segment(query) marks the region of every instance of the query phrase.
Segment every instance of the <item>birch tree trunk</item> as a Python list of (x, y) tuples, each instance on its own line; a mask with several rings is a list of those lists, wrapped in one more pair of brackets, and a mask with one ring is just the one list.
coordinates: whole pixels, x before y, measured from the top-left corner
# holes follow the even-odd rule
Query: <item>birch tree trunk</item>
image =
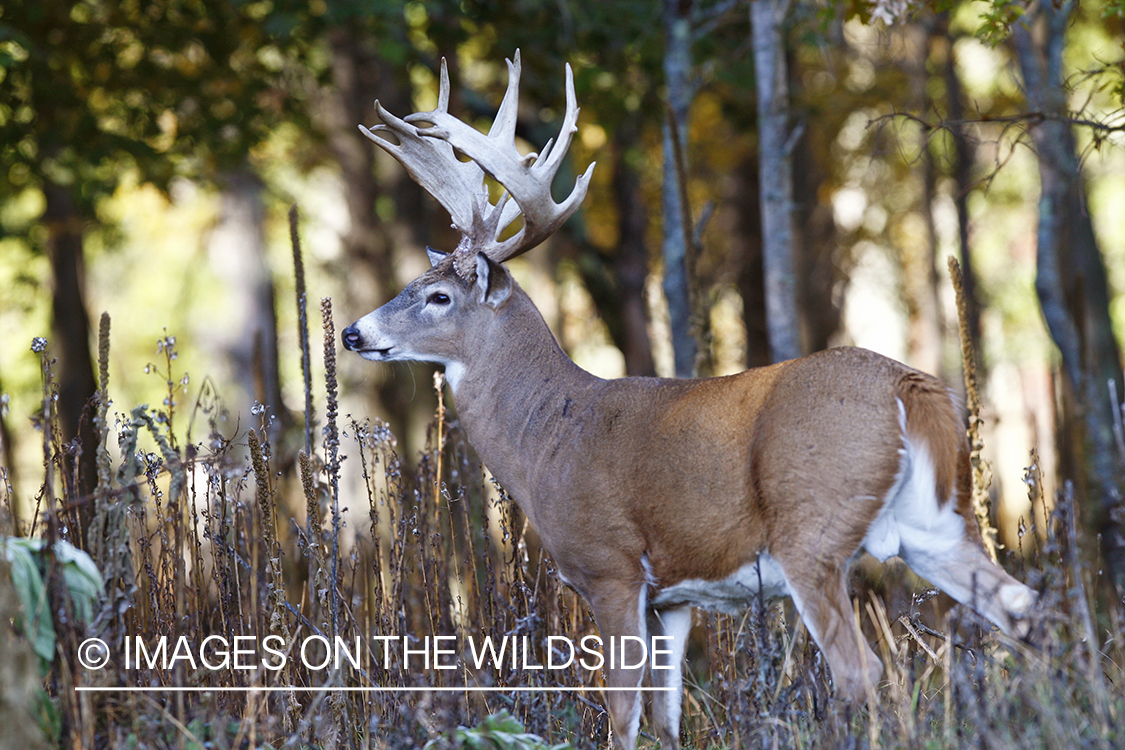
[[(1058, 5), (1045, 1), (1033, 6), (1026, 23), (1015, 24), (1012, 37), (1024, 81), (1028, 111), (1039, 118), (1029, 129), (1038, 154), (1041, 185), (1036, 288), (1048, 328), (1062, 355), (1064, 372), (1072, 389), (1085, 433), (1087, 502), (1101, 536), (1106, 567), (1119, 592), (1125, 592), (1125, 482), (1113, 442), (1113, 410), (1121, 407), (1121, 362), (1110, 322), (1107, 276), (1087, 210), (1073, 131), (1067, 116), (1066, 90), (1063, 85), (1062, 56), (1067, 26), (1076, 3), (1069, 0)], [(1108, 385), (1111, 379), (1119, 384), (1111, 391)]]
[(757, 90), (760, 192), (766, 305), (771, 357), (776, 362), (801, 356), (797, 290), (795, 274), (794, 251), (792, 170), (789, 140), (789, 115), (784, 22), (789, 4), (788, 0), (753, 0), (750, 5)]
[[(697, 351), (692, 322), (691, 287), (688, 230), (684, 222), (686, 196), (681, 194), (680, 170), (687, 171), (686, 157), (678, 160), (678, 155), (686, 154), (689, 109), (692, 96), (691, 65), (691, 0), (664, 0), (665, 47), (664, 68), (669, 113), (663, 128), (663, 147), (664, 159), (662, 192), (664, 280), (663, 285), (669, 308), (676, 377), (690, 377), (694, 374)], [(678, 136), (679, 144), (673, 142)]]

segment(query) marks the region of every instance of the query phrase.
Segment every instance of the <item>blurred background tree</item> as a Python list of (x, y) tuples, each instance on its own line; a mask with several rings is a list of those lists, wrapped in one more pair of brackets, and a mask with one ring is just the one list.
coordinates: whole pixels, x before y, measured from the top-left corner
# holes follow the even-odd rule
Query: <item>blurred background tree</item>
[[(149, 3), (14, 1), (0, 9), (0, 281), (0, 382), (12, 400), (0, 432), (9, 469), (37, 460), (21, 419), (35, 409), (38, 372), (26, 344), (50, 322), (67, 440), (79, 433), (83, 403), (93, 390), (88, 312), (108, 309), (115, 320), (116, 400), (125, 404), (160, 398), (162, 383), (138, 376), (162, 330), (180, 334), (181, 359), (212, 376), (232, 413), (232, 434), (251, 426), (254, 400), (266, 405), (277, 436), (286, 433), (288, 407), (301, 402), (285, 210), (301, 204), (311, 297), (333, 295), (343, 324), (386, 300), (427, 264), (422, 246), (448, 247), (454, 239), (443, 210), (365, 140), (355, 126), (374, 123), (373, 99), (397, 114), (433, 107), (439, 58), (449, 60), (454, 112), (486, 126), (505, 84), (503, 58), (524, 51), (519, 134), (536, 150), (556, 132), (562, 109), (563, 63), (573, 64), (582, 114), (572, 162), (599, 162), (585, 207), (556, 238), (512, 264), (572, 357), (601, 375), (687, 374), (700, 363), (716, 375), (772, 361), (765, 276), (762, 196), (790, 181), (789, 224), (788, 354), (849, 342), (868, 346), (960, 383), (944, 255), (960, 256), (969, 286), (971, 327), (982, 360), (996, 508), (1007, 544), (1021, 544), (1014, 518), (1032, 513), (1021, 477), (1035, 446), (1048, 502), (1057, 477), (1083, 479), (1086, 519), (1100, 531), (1118, 581), (1122, 570), (1120, 409), (1120, 345), (1125, 325), (1125, 252), (1120, 3), (817, 2), (738, 0), (572, 3), (339, 0), (161, 0)], [(434, 404), (426, 366), (376, 367), (346, 356), (339, 362), (346, 408), (388, 420), (408, 461), (416, 454)], [(773, 10), (789, 106), (769, 139), (760, 121), (754, 11)], [(1069, 218), (1053, 241), (1041, 216)]]
[[(262, 23), (265, 8), (226, 2), (177, 2), (137, 3), (18, 0), (5, 4), (0, 20), (4, 85), (0, 87), (0, 163), (7, 178), (0, 185), (0, 199), (8, 208), (2, 236), (48, 258), (52, 352), (57, 357), (58, 409), (64, 442), (71, 445), (64, 475), (71, 497), (87, 497), (95, 482), (92, 416), (85, 406), (95, 389), (86, 283), (87, 248), (90, 243), (110, 247), (120, 241), (101, 209), (125, 180), (148, 183), (166, 192), (175, 176), (222, 185), (239, 193), (253, 192), (254, 179), (234, 176), (244, 169), (250, 152), (286, 117), (300, 118), (303, 108), (291, 107), (294, 91), (282, 81), (297, 46), (277, 44)], [(92, 505), (80, 501), (81, 529), (87, 524)]]
[[(1068, 28), (1075, 22), (1079, 3), (1036, 3), (1010, 31), (1023, 80), (1028, 129), (1038, 161), (1040, 185), (1036, 290), (1049, 331), (1062, 356), (1062, 367), (1068, 387), (1066, 403), (1074, 415), (1076, 479), (1087, 485), (1084, 492), (1095, 527), (1101, 534), (1107, 569), (1119, 591), (1125, 595), (1125, 478), (1119, 453), (1115, 455), (1114, 426), (1121, 437), (1122, 361), (1110, 314), (1110, 293), (1103, 257), (1089, 212), (1080, 152), (1072, 121), (1084, 117), (1082, 112), (1072, 112), (1063, 56)], [(1112, 121), (1086, 120), (1095, 144), (1108, 132), (1121, 128), (1119, 109)], [(1119, 73), (1109, 82), (1120, 104), (1125, 85)], [(1101, 77), (1102, 72), (1093, 67), (1086, 75)]]

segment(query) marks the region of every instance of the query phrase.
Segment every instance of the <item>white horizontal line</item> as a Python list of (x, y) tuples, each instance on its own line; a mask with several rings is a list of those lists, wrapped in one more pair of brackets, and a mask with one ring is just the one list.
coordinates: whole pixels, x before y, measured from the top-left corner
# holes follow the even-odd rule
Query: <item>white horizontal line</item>
[(226, 686), (215, 687), (151, 686), (115, 687), (109, 686), (77, 686), (73, 689), (78, 692), (265, 692), (465, 692), (610, 692), (627, 691), (650, 692), (664, 692), (674, 689), (665, 687), (569, 687), (547, 686), (540, 687), (450, 686), (421, 687), (411, 686), (386, 687), (314, 686), (305, 687), (297, 686), (242, 687)]

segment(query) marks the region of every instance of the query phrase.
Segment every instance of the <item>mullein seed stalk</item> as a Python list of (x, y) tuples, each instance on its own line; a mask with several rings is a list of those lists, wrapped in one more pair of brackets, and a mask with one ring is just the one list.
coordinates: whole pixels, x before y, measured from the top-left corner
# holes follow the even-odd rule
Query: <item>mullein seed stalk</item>
[(297, 204), (292, 204), (288, 215), (294, 266), (295, 289), (298, 318), (298, 339), (301, 351), (301, 365), (305, 399), (305, 452), (312, 456), (313, 444), (314, 409), (313, 405), (310, 350), (305, 272), (299, 236), (299, 214)]
[(951, 256), (947, 260), (952, 283), (955, 291), (961, 354), (966, 393), (966, 406), (968, 413), (968, 437), (970, 444), (970, 460), (973, 478), (972, 487), (972, 506), (979, 525), (985, 548), (991, 558), (997, 561), (997, 531), (991, 521), (991, 503), (988, 491), (991, 481), (991, 468), (983, 456), (983, 440), (980, 433), (982, 421), (980, 417), (981, 404), (978, 390), (975, 357), (969, 329), (963, 277), (958, 261)]
[(341, 520), (339, 506), (339, 476), (340, 470), (339, 447), (339, 435), (337, 425), (338, 407), (337, 394), (335, 333), (331, 298), (326, 297), (321, 299), (321, 309), (323, 321), (325, 377), (327, 400), (324, 448), (327, 456), (326, 465), (329, 477), (332, 523), (331, 583), (330, 589), (332, 624), (332, 635), (337, 635), (339, 631), (339, 540), (341, 528)]

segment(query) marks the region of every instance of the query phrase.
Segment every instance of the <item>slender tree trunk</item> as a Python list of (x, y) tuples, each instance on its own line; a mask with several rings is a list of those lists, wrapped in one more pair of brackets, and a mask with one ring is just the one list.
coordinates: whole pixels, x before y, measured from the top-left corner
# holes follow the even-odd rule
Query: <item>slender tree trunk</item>
[[(328, 98), (321, 113), (330, 146), (342, 170), (350, 226), (343, 239), (347, 305), (355, 315), (363, 314), (388, 301), (398, 289), (392, 253), (397, 241), (442, 244), (422, 227), (448, 226), (448, 218), (439, 219), (424, 207), (418, 188), (404, 173), (396, 202), (408, 229), (408, 236), (395, 237), (392, 228), (381, 223), (375, 208), (382, 192), (376, 176), (375, 155), (377, 148), (357, 130), (360, 123), (373, 124), (376, 119), (372, 103), (377, 97), (391, 111), (401, 116), (410, 111), (410, 101), (377, 53), (373, 43), (346, 27), (335, 28), (329, 35), (334, 91)], [(429, 388), (417, 389), (412, 378), (387, 377), (376, 384), (377, 412), (384, 416), (400, 442), (402, 456), (411, 457), (423, 446), (413, 439), (424, 431), (411, 427), (427, 422), (435, 404)]]
[[(691, 377), (694, 373), (698, 348), (693, 329), (688, 231), (684, 223), (686, 196), (681, 194), (681, 170), (687, 171), (686, 149), (690, 103), (693, 96), (691, 77), (692, 66), (691, 53), (692, 32), (691, 23), (692, 0), (664, 0), (665, 48), (664, 67), (668, 112), (664, 126), (663, 207), (663, 223), (664, 289), (669, 308), (676, 377)], [(677, 155), (684, 155), (678, 164)], [(677, 134), (679, 145), (673, 141)]]
[[(922, 195), (919, 211), (924, 220), (926, 230), (924, 242), (910, 243), (901, 249), (906, 303), (909, 315), (909, 347), (911, 364), (927, 372), (939, 373), (942, 360), (942, 320), (937, 286), (938, 280), (935, 261), (937, 243), (933, 207), (937, 191), (938, 170), (930, 146), (928, 132), (921, 135)], [(931, 19), (908, 28), (905, 33), (913, 49), (909, 71), (911, 86), (919, 99), (911, 105), (922, 111), (934, 111), (934, 103), (928, 94), (931, 63), (935, 52), (935, 40), (938, 34)]]
[(645, 302), (645, 285), (648, 274), (648, 250), (645, 240), (648, 218), (642, 198), (639, 177), (627, 158), (628, 143), (625, 136), (618, 136), (618, 157), (613, 182), (613, 191), (619, 211), (619, 232), (618, 255), (613, 268), (618, 291), (621, 320), (620, 344), (625, 358), (627, 375), (651, 376), (656, 374), (648, 328), (648, 318)]
[(792, 163), (790, 149), (789, 111), (784, 22), (789, 0), (753, 0), (750, 5), (757, 89), (760, 185), (767, 319), (772, 360), (780, 361), (801, 356), (797, 288), (794, 259)]
[(738, 289), (743, 303), (743, 323), (746, 331), (747, 345), (746, 366), (751, 368), (765, 366), (771, 363), (762, 266), (760, 195), (758, 182), (759, 176), (756, 155), (750, 154), (733, 172), (735, 183), (734, 200), (735, 228), (739, 266), (737, 278)]
[(920, 211), (926, 227), (925, 241), (902, 249), (909, 324), (909, 348), (912, 364), (927, 372), (938, 374), (941, 368), (943, 334), (936, 265), (937, 243), (933, 212), (933, 205), (936, 195), (937, 170), (932, 156), (927, 149), (924, 155), (922, 172), (923, 190)]
[(981, 356), (981, 308), (974, 267), (968, 207), (968, 198), (973, 186), (973, 171), (976, 158), (976, 149), (968, 137), (961, 122), (966, 119), (963, 91), (956, 68), (955, 39), (948, 33), (948, 16), (944, 16), (941, 32), (948, 47), (944, 68), (944, 76), (946, 84), (946, 105), (954, 149), (954, 199), (958, 220), (958, 233), (968, 324), (974, 350)]
[(66, 481), (77, 474), (77, 486), (68, 487), (67, 498), (77, 502), (76, 511), (80, 534), (83, 540), (93, 514), (93, 505), (90, 496), (96, 484), (96, 436), (93, 426), (93, 413), (87, 407), (97, 388), (90, 348), (90, 324), (85, 302), (85, 276), (83, 252), (82, 218), (69, 187), (49, 183), (44, 186), (46, 202), (44, 222), (48, 232), (47, 248), (52, 274), (53, 353), (57, 360), (55, 375), (59, 388), (58, 413), (64, 443), (72, 445), (64, 459)]
[[(828, 348), (841, 327), (842, 301), (836, 291), (847, 280), (847, 263), (839, 254), (840, 240), (832, 206), (820, 198), (822, 188), (833, 181), (824, 155), (816, 153), (817, 144), (823, 144), (832, 138), (824, 132), (829, 125), (817, 118), (809, 118), (800, 123), (800, 136), (792, 135), (791, 172), (793, 179), (793, 262), (796, 275), (797, 315), (802, 351), (818, 351)], [(790, 91), (799, 86), (804, 74), (790, 50), (788, 62)], [(752, 209), (756, 221), (760, 222), (760, 206), (755, 204)]]
[[(1029, 25), (1016, 24), (1012, 37), (1023, 76), (1028, 109), (1045, 117), (1032, 125), (1030, 131), (1038, 153), (1041, 184), (1038, 237), (1037, 289), (1048, 328), (1062, 355), (1064, 372), (1070, 382), (1085, 431), (1088, 452), (1085, 471), (1091, 514), (1102, 539), (1106, 567), (1119, 592), (1125, 592), (1125, 481), (1114, 446), (1112, 413), (1121, 406), (1121, 361), (1110, 323), (1108, 285), (1104, 265), (1088, 215), (1074, 135), (1066, 118), (1066, 92), (1063, 86), (1062, 57), (1065, 33), (1075, 3), (1067, 1), (1057, 7), (1052, 3), (1038, 3)], [(1119, 384), (1113, 393), (1107, 389), (1110, 378)]]
[(266, 242), (264, 232), (265, 209), (262, 195), (264, 187), (258, 175), (247, 166), (225, 174), (218, 222), (209, 239), (210, 261), (229, 289), (228, 297), (232, 302), (231, 327), (218, 333), (211, 343), (218, 346), (235, 372), (234, 382), (242, 384), (242, 394), (229, 406), (239, 414), (242, 427), (257, 426), (258, 420), (250, 416), (251, 401), (262, 403), (275, 418), (269, 422), (269, 439), (276, 444), (281, 430), (290, 424), (290, 416), (282, 399), (279, 370), (274, 282), (266, 256)]

